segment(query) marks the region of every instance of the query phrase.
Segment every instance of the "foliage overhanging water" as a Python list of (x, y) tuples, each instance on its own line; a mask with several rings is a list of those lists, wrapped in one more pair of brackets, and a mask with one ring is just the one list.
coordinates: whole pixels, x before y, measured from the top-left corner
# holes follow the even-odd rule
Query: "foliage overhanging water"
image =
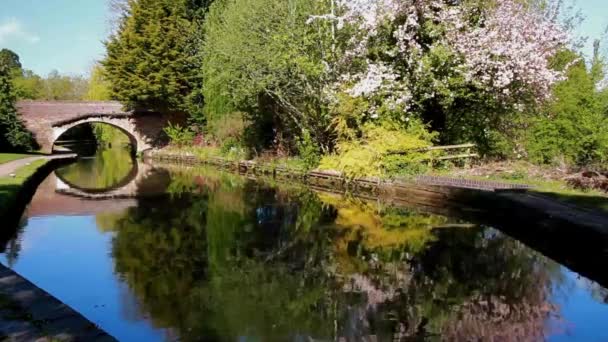
[[(40, 187), (14, 236), (6, 242), (1, 261), (80, 312), (119, 340), (223, 340), (272, 341), (316, 339), (357, 341), (373, 335), (380, 341), (427, 339), (465, 340), (470, 338), (520, 340), (608, 339), (604, 326), (608, 311), (608, 291), (590, 280), (584, 279), (497, 230), (451, 218), (425, 213), (414, 209), (386, 207), (379, 203), (316, 192), (301, 186), (252, 180), (211, 169), (152, 168), (126, 158), (114, 149), (99, 152), (94, 160), (86, 160), (55, 171)], [(105, 188), (123, 195), (113, 198), (83, 199), (87, 193), (102, 194)], [(142, 196), (133, 198), (133, 183)]]

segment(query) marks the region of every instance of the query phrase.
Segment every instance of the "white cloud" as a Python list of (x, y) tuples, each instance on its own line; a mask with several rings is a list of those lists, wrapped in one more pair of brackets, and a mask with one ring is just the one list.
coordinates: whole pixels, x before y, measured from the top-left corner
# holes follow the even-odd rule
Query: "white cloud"
[(21, 22), (15, 18), (11, 18), (0, 23), (0, 45), (10, 40), (24, 40), (32, 44), (36, 43), (41, 39), (36, 35), (31, 33), (25, 30)]

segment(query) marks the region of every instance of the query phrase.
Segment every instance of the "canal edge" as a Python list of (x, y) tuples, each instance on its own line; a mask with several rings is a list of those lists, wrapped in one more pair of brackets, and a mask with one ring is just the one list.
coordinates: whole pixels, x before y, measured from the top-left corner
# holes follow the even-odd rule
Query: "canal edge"
[[(115, 341), (117, 340), (78, 312), (4, 265), (0, 264), (0, 339), (11, 341), (50, 340), (73, 341)], [(24, 175), (24, 181), (18, 187), (13, 198), (10, 198), (0, 210), (0, 219), (5, 223), (0, 233), (4, 237), (11, 233), (11, 228), (16, 226), (37, 188), (53, 169), (61, 165), (75, 161), (77, 156), (72, 154), (43, 157), (32, 162), (44, 161), (41, 165), (36, 166), (29, 174)]]
[(315, 171), (305, 172), (271, 164), (237, 160), (228, 160), (220, 157), (204, 158), (188, 154), (167, 153), (161, 150), (148, 150), (143, 157), (154, 161), (194, 166), (199, 165), (211, 165), (246, 175), (258, 175), (287, 180), (296, 180), (312, 187), (321, 187), (331, 191), (349, 192), (359, 196), (383, 197), (389, 201), (404, 201), (425, 206), (427, 201), (418, 202), (412, 195), (431, 198), (434, 203), (442, 202), (451, 207), (459, 200), (467, 204), (467, 210), (474, 210), (476, 206), (483, 208), (493, 207), (501, 209), (525, 210), (535, 215), (540, 215), (570, 225), (584, 228), (593, 233), (608, 238), (608, 215), (587, 210), (571, 204), (564, 203), (538, 193), (531, 192), (528, 185), (441, 177), (420, 177), (409, 179), (397, 179), (365, 178), (348, 180), (341, 176), (339, 172), (325, 171)]

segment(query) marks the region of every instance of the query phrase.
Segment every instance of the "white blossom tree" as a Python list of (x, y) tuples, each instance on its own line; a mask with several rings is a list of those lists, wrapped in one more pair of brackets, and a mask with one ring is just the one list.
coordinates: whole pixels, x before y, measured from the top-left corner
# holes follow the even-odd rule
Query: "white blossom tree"
[[(550, 98), (552, 85), (564, 78), (561, 71), (550, 69), (550, 59), (561, 49), (567, 46), (569, 39), (567, 32), (558, 22), (559, 6), (542, 6), (515, 0), (497, 0), (493, 6), (440, 0), (340, 0), (338, 13), (310, 19), (335, 21), (338, 29), (347, 29), (352, 32), (345, 51), (335, 68), (343, 71), (335, 88), (342, 90), (354, 97), (362, 97), (370, 101), (369, 118), (377, 118), (388, 112), (401, 113), (396, 116), (406, 120), (409, 114), (433, 111), (430, 121), (440, 122), (435, 128), (445, 128), (450, 113), (435, 114), (442, 107), (444, 112), (457, 105), (458, 99), (475, 97), (476, 104), (491, 103), (494, 108), (501, 107), (510, 111), (520, 111)], [(496, 121), (494, 117), (479, 117), (478, 121)]]

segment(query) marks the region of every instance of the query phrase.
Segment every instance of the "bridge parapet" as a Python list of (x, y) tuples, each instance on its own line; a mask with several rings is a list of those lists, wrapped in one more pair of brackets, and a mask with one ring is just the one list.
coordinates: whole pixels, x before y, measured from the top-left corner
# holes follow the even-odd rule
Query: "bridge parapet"
[(54, 143), (61, 135), (71, 128), (86, 123), (105, 123), (117, 127), (127, 134), (135, 146), (137, 152), (142, 152), (155, 146), (158, 142), (169, 119), (166, 115), (150, 113), (140, 114), (130, 111), (125, 111), (119, 102), (111, 101), (82, 102), (68, 101), (22, 101), (17, 104), (18, 110), (26, 126), (34, 135), (43, 152), (52, 153)]

